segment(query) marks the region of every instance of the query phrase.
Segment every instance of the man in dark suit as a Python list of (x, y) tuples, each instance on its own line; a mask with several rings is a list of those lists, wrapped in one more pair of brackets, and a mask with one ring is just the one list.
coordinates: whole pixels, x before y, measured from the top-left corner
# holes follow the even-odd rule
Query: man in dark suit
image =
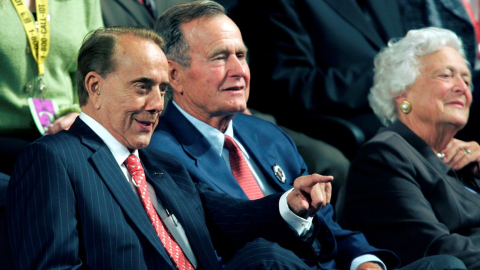
[[(235, 176), (236, 161), (232, 158), (235, 151), (228, 142), (233, 140), (239, 148), (248, 165), (244, 170), (252, 173), (254, 178), (251, 184), (260, 190), (260, 196), (282, 193), (291, 189), (294, 182), (308, 174), (306, 166), (290, 137), (278, 127), (261, 119), (243, 114), (249, 94), (250, 80), (249, 68), (246, 62), (247, 51), (238, 28), (225, 14), (223, 8), (215, 2), (204, 1), (173, 7), (164, 13), (157, 21), (154, 28), (165, 40), (164, 50), (169, 62), (169, 77), (173, 95), (173, 99), (160, 119), (149, 148), (156, 148), (178, 157), (186, 167), (194, 181), (206, 184), (215, 190), (242, 199), (252, 199), (251, 186), (245, 187), (243, 182)], [(314, 218), (302, 219), (307, 224), (311, 219), (319, 221), (320, 233), (315, 245), (315, 257), (309, 250), (298, 254), (314, 269), (382, 269), (383, 263), (390, 268), (395, 267), (398, 262), (395, 255), (386, 250), (380, 250), (370, 246), (361, 233), (344, 230), (333, 220), (333, 208), (329, 205), (322, 209)], [(420, 261), (404, 269), (422, 269), (425, 262)], [(448, 268), (452, 266), (447, 263), (435, 265), (440, 268)]]
[[(292, 138), (296, 144), (310, 171), (323, 174), (335, 175), (336, 181), (332, 183), (332, 195), (336, 195), (346, 179), (349, 165), (349, 160), (337, 149), (321, 141), (309, 137), (302, 133), (287, 128), (283, 128)], [(154, 21), (153, 17), (148, 14), (146, 5), (141, 5), (138, 0), (101, 0), (102, 10), (105, 26), (119, 25), (126, 26), (134, 26), (141, 25), (152, 28)], [(156, 10), (156, 14), (160, 15), (171, 6), (184, 2), (190, 2), (193, 0), (171, 0), (165, 1), (155, 0), (149, 1), (154, 3), (154, 10)], [(255, 115), (266, 118), (275, 122), (275, 118), (270, 115), (265, 114), (252, 110)], [(334, 204), (336, 196), (332, 196), (332, 204)]]
[(285, 222), (279, 211), (279, 204), (283, 204), (292, 216), (313, 214), (328, 202), (328, 182), (331, 178), (317, 175), (307, 176), (295, 182), (296, 187), (290, 194), (270, 196), (256, 201), (240, 200), (213, 191), (200, 184), (195, 186), (184, 167), (174, 156), (151, 149), (143, 150), (149, 142), (163, 107), (163, 96), (168, 83), (168, 63), (161, 49), (162, 39), (150, 29), (124, 28), (97, 29), (81, 46), (78, 59), (77, 85), (82, 112), (68, 131), (44, 137), (28, 146), (18, 159), (8, 189), (7, 210), (8, 236), (16, 269), (217, 269), (221, 268), (216, 252), (228, 262), (224, 269), (308, 269), (293, 253), (312, 248), (310, 239), (321, 229), (315, 220), (306, 235), (300, 236), (290, 228), (291, 222)]
[[(249, 102), (249, 107), (275, 115), (279, 124), (295, 128), (297, 122), (307, 115), (331, 115), (350, 120), (361, 127), (367, 138), (371, 137), (381, 125), (368, 106), (367, 97), (370, 88), (373, 84), (373, 58), (384, 47), (391, 38), (404, 36), (399, 13), (396, 1), (372, 0), (267, 0), (261, 1), (243, 0), (231, 9), (231, 17), (241, 30), (250, 53), (250, 64), (253, 76), (252, 87), (263, 90), (253, 93)], [(307, 126), (302, 126), (300, 131), (316, 126), (314, 122)], [(343, 134), (337, 134), (340, 140), (344, 138)], [(325, 129), (321, 132), (335, 132)]]

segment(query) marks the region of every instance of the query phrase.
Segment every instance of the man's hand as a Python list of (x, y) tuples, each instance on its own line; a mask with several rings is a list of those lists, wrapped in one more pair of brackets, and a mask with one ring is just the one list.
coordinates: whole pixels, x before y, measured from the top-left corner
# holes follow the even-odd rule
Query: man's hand
[(355, 269), (358, 270), (383, 270), (383, 268), (378, 264), (374, 262), (367, 262), (360, 265)]
[(294, 183), (294, 189), (287, 197), (287, 202), (292, 212), (301, 217), (305, 217), (305, 213), (309, 216), (313, 216), (324, 206), (330, 203), (332, 187), (330, 182), (333, 180), (333, 176), (324, 176), (317, 174), (311, 174), (313, 175), (302, 176), (297, 178)]
[(75, 120), (79, 114), (80, 113), (74, 112), (73, 112), (59, 118), (52, 123), (52, 125), (50, 125), (45, 133), (45, 135), (49, 135), (54, 134), (62, 130), (68, 130)]

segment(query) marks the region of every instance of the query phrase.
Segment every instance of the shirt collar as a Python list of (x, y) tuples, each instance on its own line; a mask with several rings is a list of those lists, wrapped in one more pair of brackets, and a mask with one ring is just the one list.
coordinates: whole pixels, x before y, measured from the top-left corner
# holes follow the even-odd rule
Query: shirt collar
[(248, 156), (248, 154), (243, 147), (234, 137), (233, 124), (233, 120), (229, 123), (225, 132), (225, 134), (207, 124), (201, 121), (189, 114), (185, 111), (172, 100), (172, 104), (186, 117), (188, 121), (194, 125), (197, 129), (210, 143), (215, 151), (220, 155), (222, 155), (223, 147), (224, 145), (225, 135), (232, 137), (240, 148), (244, 155)]
[(121, 166), (131, 153), (138, 157), (138, 151), (137, 149), (132, 153), (124, 146), (113, 137), (108, 130), (95, 120), (91, 117), (83, 112), (80, 112), (80, 119), (86, 123), (103, 141), (105, 143), (112, 153), (119, 166)]

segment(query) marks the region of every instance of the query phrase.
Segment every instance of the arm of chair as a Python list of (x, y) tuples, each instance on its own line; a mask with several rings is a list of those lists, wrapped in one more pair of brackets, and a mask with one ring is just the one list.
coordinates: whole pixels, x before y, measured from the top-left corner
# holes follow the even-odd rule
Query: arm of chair
[(319, 115), (306, 115), (308, 116), (296, 117), (290, 121), (281, 124), (286, 126), (292, 129), (303, 133), (313, 138), (321, 140), (339, 149), (347, 158), (351, 160), (359, 148), (366, 140), (364, 133), (358, 126), (347, 120), (335, 116)]

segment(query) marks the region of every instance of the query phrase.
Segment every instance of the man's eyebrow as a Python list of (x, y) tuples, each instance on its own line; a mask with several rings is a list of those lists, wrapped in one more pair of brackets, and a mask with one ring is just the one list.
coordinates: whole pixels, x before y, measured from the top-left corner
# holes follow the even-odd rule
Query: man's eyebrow
[[(210, 57), (214, 57), (220, 55), (227, 55), (231, 53), (232, 52), (228, 49), (226, 48), (223, 48), (213, 51)], [(238, 53), (242, 53), (246, 54), (248, 52), (248, 48), (245, 46), (241, 46), (243, 47), (237, 48), (235, 50), (235, 54)]]
[(144, 83), (150, 85), (152, 85), (156, 82), (153, 79), (145, 77), (140, 77), (142, 78), (138, 78), (131, 81), (130, 84), (140, 83)]
[(220, 55), (224, 55), (229, 54), (229, 51), (227, 49), (224, 48), (216, 50), (211, 53), (210, 57), (214, 57)]
[(246, 46), (242, 46), (244, 47), (239, 48), (239, 52), (246, 53), (244, 54), (248, 53), (248, 48)]

